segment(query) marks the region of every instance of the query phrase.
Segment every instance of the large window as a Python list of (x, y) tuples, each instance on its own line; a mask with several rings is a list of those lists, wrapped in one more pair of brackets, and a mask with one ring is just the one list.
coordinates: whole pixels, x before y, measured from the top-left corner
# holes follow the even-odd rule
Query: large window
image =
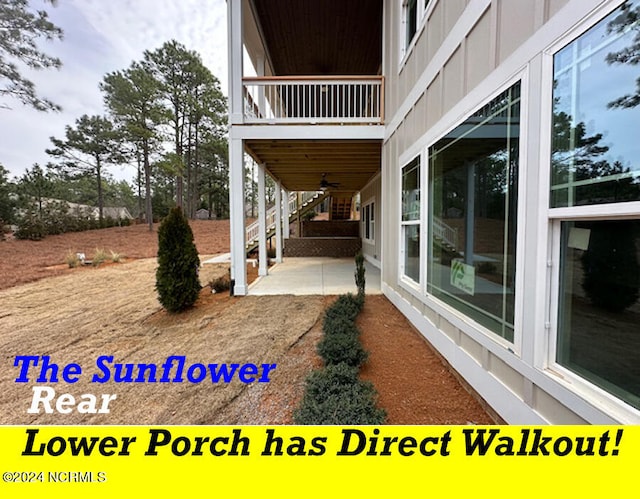
[(513, 341), (514, 328), (517, 198), (520, 106), (520, 84), (518, 83), (491, 101), (429, 149), (429, 218), (428, 293), (449, 304), (509, 341)]
[(640, 0), (628, 1), (554, 55), (554, 77), (550, 204), (556, 232), (559, 236), (555, 247), (559, 254), (559, 281), (555, 362), (638, 409), (640, 404), (640, 214), (634, 201), (640, 201), (640, 73), (638, 69), (638, 43), (640, 39)]
[(402, 274), (416, 283), (420, 283), (420, 222), (421, 218), (420, 199), (420, 158), (416, 157), (412, 162), (405, 166), (402, 170), (402, 218), (401, 222), (402, 238), (402, 255), (401, 260), (402, 270)]
[(640, 200), (640, 73), (638, 64), (640, 31), (640, 1), (628, 2), (560, 51), (554, 57), (553, 126), (551, 207), (564, 207)]

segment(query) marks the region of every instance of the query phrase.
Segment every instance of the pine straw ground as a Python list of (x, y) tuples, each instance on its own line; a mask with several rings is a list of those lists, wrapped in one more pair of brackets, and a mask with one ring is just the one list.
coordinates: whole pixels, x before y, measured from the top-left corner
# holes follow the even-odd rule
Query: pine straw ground
[[(185, 314), (169, 315), (160, 309), (154, 290), (155, 255), (157, 251), (157, 234), (140, 225), (50, 237), (38, 242), (9, 240), (0, 242), (0, 424), (288, 424), (303, 392), (305, 375), (321, 365), (314, 348), (320, 336), (322, 312), (334, 297), (254, 296), (239, 298), (203, 290), (196, 306)], [(371, 353), (361, 376), (373, 382), (379, 394), (379, 405), (387, 410), (389, 424), (490, 424), (494, 422), (478, 400), (469, 394), (406, 319), (383, 296), (369, 296), (358, 320), (365, 348)], [(93, 374), (98, 373), (95, 360), (101, 355), (113, 356), (113, 362), (162, 364), (170, 355), (186, 356), (188, 365), (196, 363), (234, 363), (278, 364), (267, 383), (245, 385), (236, 381), (228, 384), (196, 383), (89, 383)], [(117, 394), (108, 414), (28, 414), (34, 384), (46, 384), (61, 393)], [(29, 383), (15, 383), (19, 370), (13, 365), (17, 355), (49, 355), (56, 364), (78, 363), (84, 370), (77, 383), (34, 383), (35, 371)], [(228, 252), (228, 221), (197, 221), (192, 223), (198, 249), (206, 255)], [(67, 252), (86, 252), (88, 259), (96, 248), (119, 253), (124, 263), (69, 269), (64, 263)], [(203, 265), (200, 280), (204, 284), (227, 272), (227, 265)], [(249, 267), (250, 275), (255, 278), (255, 270)]]

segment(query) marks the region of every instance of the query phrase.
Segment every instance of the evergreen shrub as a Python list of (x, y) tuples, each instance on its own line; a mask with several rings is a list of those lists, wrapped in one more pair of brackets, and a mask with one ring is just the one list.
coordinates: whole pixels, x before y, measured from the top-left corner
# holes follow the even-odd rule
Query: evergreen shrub
[(168, 215), (162, 222), (158, 230), (158, 267), (156, 273), (156, 288), (160, 302), (165, 309), (170, 312), (178, 312), (193, 306), (197, 299), (201, 288), (198, 275), (199, 259), (192, 232), (187, 220), (180, 208), (176, 207), (172, 209)]
[(339, 296), (336, 300), (325, 312), (325, 322), (334, 320), (335, 319), (347, 319), (351, 321), (355, 321), (363, 306), (363, 301), (356, 296), (350, 293), (347, 293)]
[(343, 363), (355, 367), (361, 366), (368, 359), (368, 353), (363, 347), (357, 335), (345, 333), (337, 334), (325, 334), (318, 344), (317, 351), (324, 361), (327, 366)]
[(357, 294), (360, 299), (364, 301), (365, 289), (365, 275), (364, 258), (363, 254), (360, 250), (355, 257), (356, 268), (355, 275), (355, 281), (357, 288)]
[(307, 378), (306, 390), (300, 406), (294, 413), (294, 420), (295, 424), (314, 425), (375, 425), (382, 424), (387, 416), (384, 410), (376, 407), (376, 391), (371, 383), (358, 379), (358, 369), (343, 363), (325, 367), (324, 369), (312, 372)]
[(326, 319), (323, 325), (323, 332), (325, 336), (346, 335), (351, 337), (358, 338), (360, 334), (360, 332), (353, 320), (342, 317), (332, 317)]

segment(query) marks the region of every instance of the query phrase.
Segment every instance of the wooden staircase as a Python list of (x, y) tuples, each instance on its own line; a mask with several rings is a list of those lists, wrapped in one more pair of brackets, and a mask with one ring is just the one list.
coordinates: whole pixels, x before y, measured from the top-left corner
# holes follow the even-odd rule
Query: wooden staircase
[(353, 196), (338, 196), (332, 195), (331, 200), (331, 205), (329, 219), (332, 220), (347, 220), (351, 219), (353, 203)]
[[(318, 192), (306, 192), (302, 193), (300, 206), (298, 206), (298, 193), (294, 192), (291, 193), (288, 200), (289, 206), (289, 221), (292, 222), (298, 215), (302, 216), (306, 213), (313, 209), (330, 195), (326, 192), (316, 191)], [(259, 223), (257, 220), (246, 227), (246, 243), (245, 247), (247, 254), (251, 252), (257, 248), (259, 243)], [(275, 235), (275, 205), (267, 211), (267, 240)]]

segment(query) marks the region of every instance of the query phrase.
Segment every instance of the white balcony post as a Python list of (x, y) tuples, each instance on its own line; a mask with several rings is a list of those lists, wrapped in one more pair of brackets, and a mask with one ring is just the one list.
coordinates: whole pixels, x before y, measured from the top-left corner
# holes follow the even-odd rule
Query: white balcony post
[(275, 205), (276, 209), (275, 218), (275, 227), (276, 249), (276, 255), (275, 259), (276, 263), (281, 263), (283, 260), (283, 249), (282, 226), (282, 189), (280, 181), (278, 179), (275, 191)]
[(227, 0), (228, 32), (228, 67), (229, 89), (229, 120), (230, 124), (243, 124), (243, 119), (244, 96), (243, 93), (243, 37), (242, 22), (242, 0)]
[(235, 283), (232, 294), (242, 296), (247, 294), (246, 250), (245, 243), (246, 232), (245, 225), (245, 207), (244, 184), (245, 179), (243, 141), (239, 139), (230, 139), (229, 144), (229, 164), (230, 172), (229, 176), (230, 184), (229, 188), (230, 204), (230, 235), (231, 263), (231, 277)]
[[(266, 108), (265, 93), (265, 89), (263, 85), (258, 85), (258, 92), (257, 103), (259, 115), (263, 117), (266, 116)], [(256, 70), (257, 76), (261, 77), (265, 77), (265, 59), (264, 55), (258, 55), (256, 63)]]
[(289, 205), (289, 193), (286, 189), (283, 192), (283, 235), (284, 239), (289, 239), (290, 227), (289, 220), (290, 216)]
[(263, 164), (259, 164), (258, 167), (258, 210), (259, 232), (259, 266), (258, 273), (260, 276), (264, 276), (268, 275), (267, 255), (266, 238), (267, 234), (266, 225), (266, 209), (265, 168)]

